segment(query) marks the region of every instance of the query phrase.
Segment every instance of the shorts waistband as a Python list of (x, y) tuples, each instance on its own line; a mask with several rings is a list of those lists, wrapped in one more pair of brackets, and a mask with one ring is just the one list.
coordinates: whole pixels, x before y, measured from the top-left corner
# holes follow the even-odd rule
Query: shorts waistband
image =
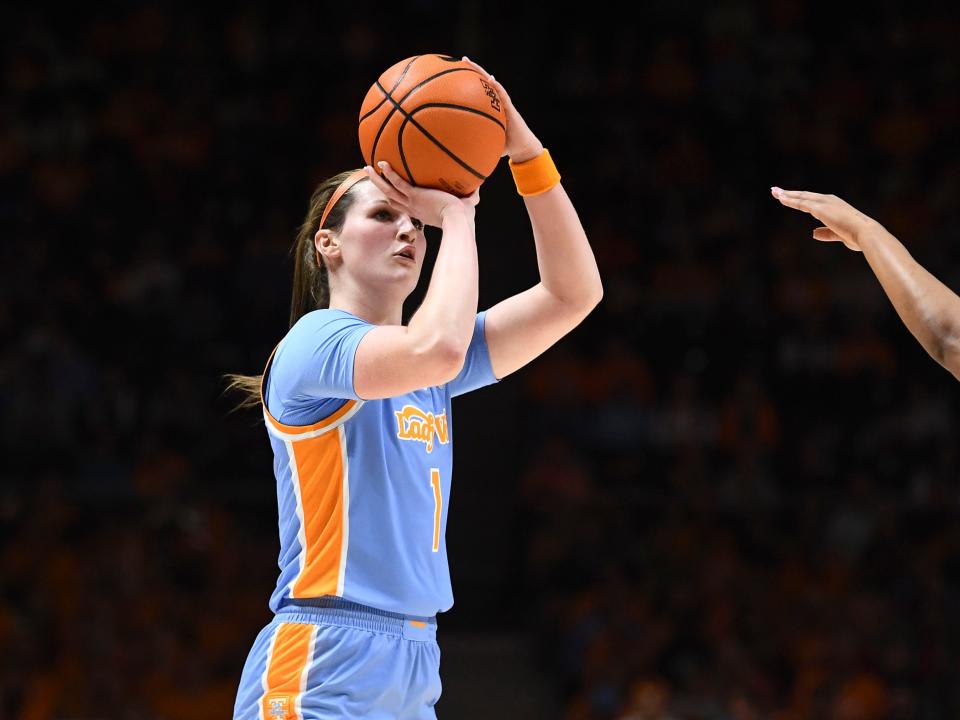
[(436, 616), (428, 617), (414, 616), (380, 610), (372, 607), (334, 597), (291, 599), (275, 613), (281, 622), (294, 622), (319, 623), (342, 626), (403, 637), (418, 640), (435, 640), (437, 625)]

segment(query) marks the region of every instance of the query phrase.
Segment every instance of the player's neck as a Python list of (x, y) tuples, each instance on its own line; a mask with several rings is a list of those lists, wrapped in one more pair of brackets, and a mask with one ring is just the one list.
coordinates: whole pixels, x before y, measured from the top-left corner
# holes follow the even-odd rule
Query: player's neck
[(362, 297), (356, 295), (343, 293), (332, 293), (329, 308), (346, 311), (372, 324), (379, 325), (400, 325), (402, 321), (402, 303), (397, 303), (392, 299), (379, 298), (369, 292)]

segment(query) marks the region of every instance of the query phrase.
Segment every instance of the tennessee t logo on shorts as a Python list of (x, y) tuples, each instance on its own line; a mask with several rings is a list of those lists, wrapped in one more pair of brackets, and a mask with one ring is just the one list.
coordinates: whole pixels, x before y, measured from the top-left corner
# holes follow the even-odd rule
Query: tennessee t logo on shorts
[(268, 712), (270, 720), (285, 720), (291, 717), (290, 713), (291, 701), (291, 696), (286, 694), (281, 696), (270, 696), (268, 699)]

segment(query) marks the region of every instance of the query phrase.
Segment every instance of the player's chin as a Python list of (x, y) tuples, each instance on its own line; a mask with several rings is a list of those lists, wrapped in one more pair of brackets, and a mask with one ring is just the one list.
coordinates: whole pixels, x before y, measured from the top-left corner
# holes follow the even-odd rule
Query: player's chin
[(412, 275), (419, 277), (421, 267), (420, 263), (415, 260), (401, 256), (392, 256), (390, 265), (392, 273), (398, 276), (405, 277)]
[(408, 292), (412, 292), (416, 287), (418, 283), (420, 275), (421, 267), (419, 263), (399, 261), (393, 264), (386, 275), (391, 283), (404, 286)]

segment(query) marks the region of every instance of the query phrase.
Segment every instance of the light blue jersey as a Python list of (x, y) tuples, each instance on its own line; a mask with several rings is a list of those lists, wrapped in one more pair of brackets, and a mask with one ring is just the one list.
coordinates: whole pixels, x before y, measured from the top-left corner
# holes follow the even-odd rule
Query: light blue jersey
[(381, 610), (415, 617), (430, 617), (451, 607), (453, 600), (444, 539), (452, 475), (452, 398), (495, 382), (484, 334), (485, 313), (479, 313), (462, 372), (449, 383), (382, 400), (361, 401), (355, 392), (353, 378), (355, 352), (364, 335), (375, 326), (345, 311), (327, 309), (310, 312), (298, 321), (273, 352), (264, 374), (264, 416), (274, 455), (280, 528), (280, 577), (269, 604), (274, 613), (303, 599), (333, 596)]

